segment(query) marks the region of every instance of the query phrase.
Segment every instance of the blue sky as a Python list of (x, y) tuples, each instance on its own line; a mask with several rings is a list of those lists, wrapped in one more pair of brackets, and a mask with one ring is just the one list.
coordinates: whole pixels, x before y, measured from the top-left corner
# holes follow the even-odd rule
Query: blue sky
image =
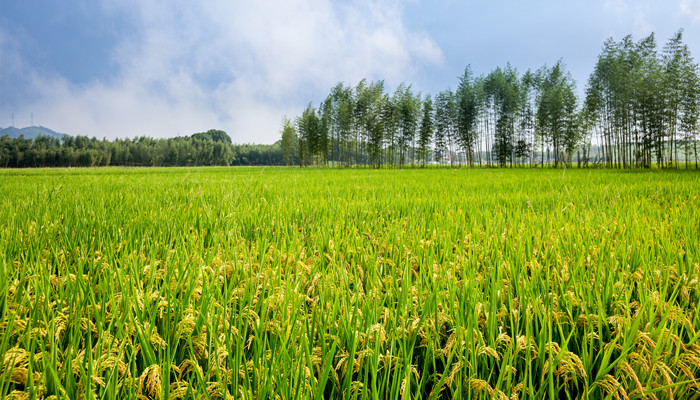
[(111, 138), (140, 136), (165, 137), (190, 134), (212, 128), (225, 129), (236, 142), (271, 143), (278, 139), (281, 117), (298, 115), (309, 101), (317, 104), (337, 81), (355, 84), (359, 79), (384, 80), (389, 91), (402, 82), (410, 83), (417, 92), (434, 94), (455, 84), (467, 64), (479, 75), (510, 62), (520, 73), (563, 59), (582, 91), (606, 37), (618, 40), (630, 33), (636, 41), (654, 31), (659, 48), (679, 29), (684, 28), (684, 39), (697, 61), (700, 56), (700, 0), (639, 1), (623, 0), (462, 1), (450, 0), (375, 1), (369, 0), (272, 0), (257, 2), (230, 0), (22, 0), (0, 0), (0, 127), (10, 126), (13, 112), (17, 128), (29, 125), (32, 112), (35, 122), (61, 132)]

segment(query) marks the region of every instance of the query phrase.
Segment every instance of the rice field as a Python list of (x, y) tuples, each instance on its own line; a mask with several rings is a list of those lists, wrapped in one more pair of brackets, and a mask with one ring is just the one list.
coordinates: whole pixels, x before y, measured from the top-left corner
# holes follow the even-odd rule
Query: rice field
[(266, 168), (3, 170), (0, 178), (0, 398), (23, 399), (304, 399), (308, 398), (345, 399), (693, 399), (700, 388), (700, 266), (700, 174), (690, 171), (532, 170), (415, 169), (411, 170), (345, 170)]

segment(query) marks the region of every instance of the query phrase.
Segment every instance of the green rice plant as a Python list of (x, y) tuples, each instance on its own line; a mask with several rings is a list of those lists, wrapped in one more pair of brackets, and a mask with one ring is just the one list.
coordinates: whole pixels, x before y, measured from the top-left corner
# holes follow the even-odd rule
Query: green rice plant
[(0, 170), (0, 398), (166, 399), (205, 398), (491, 399), (582, 398), (605, 399), (691, 399), (700, 388), (699, 299), (700, 175), (686, 171), (490, 170), (447, 169), (403, 170), (342, 170), (274, 168), (156, 168), (150, 169)]

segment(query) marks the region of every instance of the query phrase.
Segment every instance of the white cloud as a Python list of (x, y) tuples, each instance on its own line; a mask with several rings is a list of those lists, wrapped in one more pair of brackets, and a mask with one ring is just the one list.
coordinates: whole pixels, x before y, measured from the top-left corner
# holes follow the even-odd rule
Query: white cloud
[(700, 21), (700, 0), (680, 0), (680, 8), (682, 13), (687, 15), (691, 17), (693, 21)]
[(353, 84), (362, 78), (383, 79), (391, 86), (411, 79), (426, 65), (443, 63), (442, 51), (425, 33), (412, 31), (404, 23), (401, 5), (396, 1), (362, 0), (351, 2), (332, 2), (328, 0), (273, 0), (261, 2), (246, 2), (219, 0), (192, 2), (188, 0), (103, 0), (107, 12), (126, 15), (137, 29), (122, 40), (112, 53), (120, 70), (114, 79), (77, 86), (60, 77), (33, 76), (29, 81), (39, 100), (24, 106), (41, 115), (41, 121), (53, 129), (108, 138), (141, 135), (164, 137), (216, 128), (225, 129), (236, 142), (271, 143), (277, 139), (279, 123), (283, 114), (297, 115), (307, 102), (320, 99), (338, 80)]
[(629, 2), (625, 0), (605, 0), (603, 8), (617, 18), (618, 22), (618, 28), (624, 26), (624, 29), (631, 30), (631, 34), (636, 37), (648, 36), (653, 31), (653, 27), (649, 20), (650, 8), (654, 2), (646, 1), (641, 1)]
[(604, 9), (612, 11), (618, 13), (623, 13), (627, 11), (628, 7), (626, 0), (605, 0), (604, 5)]

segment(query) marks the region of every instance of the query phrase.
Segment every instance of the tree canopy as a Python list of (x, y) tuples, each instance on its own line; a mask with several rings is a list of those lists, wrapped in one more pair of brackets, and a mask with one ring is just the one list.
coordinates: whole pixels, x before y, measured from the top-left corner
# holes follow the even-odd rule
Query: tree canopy
[(575, 82), (562, 60), (521, 74), (510, 65), (495, 68), (488, 74), (475, 76), (469, 65), (458, 79), (456, 91), (448, 89), (433, 97), (414, 92), (411, 85), (402, 83), (391, 93), (385, 92), (384, 81), (370, 82), (363, 79), (353, 87), (338, 83), (318, 109), (310, 103), (296, 122), (300, 135), (299, 154), (304, 156), (304, 164), (347, 166), (353, 165), (396, 166), (456, 163), (473, 166), (550, 166), (571, 165), (576, 160), (579, 164), (615, 167), (649, 167), (653, 164), (678, 167), (680, 160), (697, 163), (697, 143), (699, 139), (700, 91), (699, 69), (682, 40), (682, 29), (659, 51), (653, 34), (635, 43), (629, 35), (618, 42), (608, 38), (589, 79), (583, 100), (579, 99)]
[(66, 136), (61, 140), (41, 135), (35, 139), (0, 137), (0, 167), (85, 167), (108, 166), (181, 166), (282, 165), (286, 163), (280, 142), (270, 145), (242, 144), (231, 144), (231, 139), (224, 131), (211, 130), (203, 133), (196, 133), (188, 137), (180, 137), (164, 139), (155, 139), (147, 137), (140, 137), (133, 139), (100, 140), (83, 136)]

